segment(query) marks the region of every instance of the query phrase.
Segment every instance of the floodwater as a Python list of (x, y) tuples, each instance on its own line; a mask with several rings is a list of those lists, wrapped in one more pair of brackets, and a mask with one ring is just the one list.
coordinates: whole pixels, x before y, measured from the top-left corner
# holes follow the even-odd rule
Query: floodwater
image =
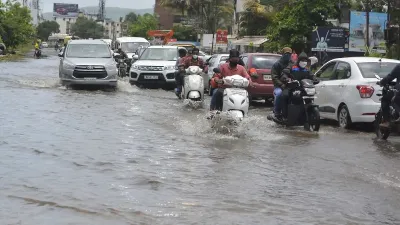
[(206, 119), (206, 109), (190, 110), (171, 92), (160, 90), (144, 90), (132, 87), (125, 81), (121, 81), (117, 91), (68, 90), (58, 84), (58, 58), (53, 50), (44, 50), (49, 57), (42, 59), (29, 59), (19, 62), (0, 63), (0, 224), (46, 225), (87, 224), (99, 225), (152, 224), (222, 224), (314, 224), (318, 225), (329, 224), (400, 224), (400, 142), (394, 137), (387, 142), (374, 140), (374, 133), (359, 131), (343, 131), (333, 126), (323, 126), (318, 134), (311, 134), (300, 129), (286, 129), (275, 125), (265, 118), (269, 109), (262, 106), (252, 106), (250, 116), (235, 135), (214, 133)]

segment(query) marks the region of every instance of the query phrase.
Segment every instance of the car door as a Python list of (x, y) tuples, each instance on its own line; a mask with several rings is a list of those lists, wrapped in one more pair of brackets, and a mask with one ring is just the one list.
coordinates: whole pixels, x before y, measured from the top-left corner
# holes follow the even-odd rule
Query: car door
[(319, 105), (320, 112), (321, 116), (327, 118), (331, 114), (328, 105), (328, 95), (329, 95), (327, 87), (334, 74), (334, 70), (336, 66), (337, 62), (335, 60), (334, 62), (330, 62), (324, 65), (315, 75), (320, 81), (320, 83), (316, 85), (317, 97), (315, 101), (316, 104)]
[(217, 55), (213, 55), (209, 61), (208, 74), (209, 77), (212, 77), (213, 73), (214, 65), (216, 61), (217, 57)]
[(326, 99), (327, 97), (326, 105), (330, 113), (328, 118), (336, 120), (337, 118), (337, 111), (339, 106), (342, 102), (346, 102), (348, 96), (348, 92), (347, 88), (350, 81), (351, 73), (351, 67), (349, 63), (342, 61), (338, 61), (332, 78), (326, 82), (326, 94), (327, 92)]
[[(241, 57), (245, 65), (246, 70), (250, 69), (248, 67), (248, 56), (246, 55)], [(248, 71), (247, 71), (248, 73), (250, 72)]]

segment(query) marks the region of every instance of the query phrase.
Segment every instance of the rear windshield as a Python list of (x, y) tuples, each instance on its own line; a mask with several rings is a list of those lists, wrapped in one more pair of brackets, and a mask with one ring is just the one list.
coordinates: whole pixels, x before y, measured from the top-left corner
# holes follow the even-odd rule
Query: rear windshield
[(390, 62), (364, 62), (362, 63), (357, 63), (358, 66), (364, 78), (375, 78), (375, 74), (379, 75), (382, 78), (388, 75), (398, 63)]
[(260, 55), (254, 55), (252, 59), (252, 67), (256, 69), (271, 69), (274, 63), (278, 61), (280, 58), (280, 56), (276, 56)]
[(228, 56), (221, 56), (220, 61), (221, 62), (226, 62), (228, 60)]

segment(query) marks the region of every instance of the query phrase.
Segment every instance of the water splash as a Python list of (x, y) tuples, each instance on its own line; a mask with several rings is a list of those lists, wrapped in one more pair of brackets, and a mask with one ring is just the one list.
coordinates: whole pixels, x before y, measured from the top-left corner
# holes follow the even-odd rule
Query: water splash
[(28, 87), (43, 88), (57, 88), (61, 87), (61, 84), (59, 79), (57, 78), (49, 78), (45, 79), (24, 79), (16, 80), (16, 82), (20, 85)]
[(204, 102), (202, 101), (193, 101), (189, 99), (184, 99), (183, 102), (184, 106), (188, 108), (195, 109), (205, 108), (204, 107)]

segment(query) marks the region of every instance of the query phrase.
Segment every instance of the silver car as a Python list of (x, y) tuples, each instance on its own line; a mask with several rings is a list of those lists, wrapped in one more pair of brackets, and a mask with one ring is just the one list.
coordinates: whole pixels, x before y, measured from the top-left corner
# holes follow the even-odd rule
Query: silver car
[(98, 40), (70, 40), (64, 51), (59, 54), (60, 59), (59, 72), (59, 77), (63, 85), (100, 85), (110, 86), (115, 88), (117, 85), (118, 70), (112, 52), (109, 47), (104, 41)]
[(206, 72), (208, 75), (208, 77), (207, 86), (210, 93), (209, 93), (211, 96), (212, 89), (210, 83), (210, 81), (213, 75), (214, 74), (213, 69), (219, 66), (220, 63), (225, 62), (226, 62), (229, 56), (229, 54), (214, 54), (208, 61), (207, 63), (208, 69)]

